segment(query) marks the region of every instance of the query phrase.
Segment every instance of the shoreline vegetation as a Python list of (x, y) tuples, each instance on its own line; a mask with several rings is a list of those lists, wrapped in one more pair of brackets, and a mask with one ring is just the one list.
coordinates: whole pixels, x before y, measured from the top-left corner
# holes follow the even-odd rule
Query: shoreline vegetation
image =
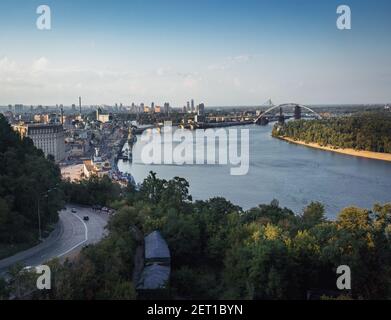
[(277, 138), (281, 140), (287, 141), (287, 142), (308, 147), (341, 154), (358, 157), (376, 160), (391, 162), (391, 153), (384, 153), (376, 152), (361, 150), (357, 150), (350, 148), (336, 148), (332, 146), (323, 146), (317, 143), (310, 142), (308, 143), (304, 141), (300, 140), (296, 140), (285, 136), (278, 136)]
[(366, 112), (349, 116), (312, 120), (299, 120), (275, 125), (272, 132), (272, 136), (289, 142), (310, 147), (342, 154), (359, 157), (391, 162), (391, 112)]

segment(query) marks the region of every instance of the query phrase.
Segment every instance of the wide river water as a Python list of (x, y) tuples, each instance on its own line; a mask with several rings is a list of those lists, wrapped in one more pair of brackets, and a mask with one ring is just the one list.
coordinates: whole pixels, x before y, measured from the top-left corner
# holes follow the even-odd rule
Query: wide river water
[[(329, 217), (333, 219), (342, 208), (353, 205), (365, 208), (372, 208), (373, 204), (391, 202), (391, 162), (387, 162), (354, 157), (292, 144), (271, 137), (272, 125), (267, 126), (244, 126), (236, 129), (249, 129), (249, 154), (250, 164), (248, 174), (241, 176), (234, 176), (230, 174), (231, 165), (145, 165), (141, 160), (141, 152), (146, 143), (139, 138), (133, 149), (133, 163), (120, 161), (118, 165), (121, 171), (132, 173), (137, 183), (142, 182), (151, 170), (156, 172), (160, 178), (170, 179), (176, 176), (186, 178), (190, 184), (190, 191), (194, 199), (206, 199), (217, 196), (221, 196), (246, 209), (277, 199), (281, 205), (289, 208), (297, 213), (301, 213), (303, 208), (312, 201), (319, 201), (325, 205)], [(194, 148), (202, 142), (193, 141)]]

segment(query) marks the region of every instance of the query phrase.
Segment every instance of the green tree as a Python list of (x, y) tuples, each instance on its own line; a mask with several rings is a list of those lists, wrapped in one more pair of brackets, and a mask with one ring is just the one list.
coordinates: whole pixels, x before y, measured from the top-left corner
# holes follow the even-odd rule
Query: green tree
[(318, 202), (313, 202), (305, 208), (303, 213), (301, 217), (301, 224), (304, 229), (309, 229), (313, 227), (326, 221), (325, 214), (325, 210), (324, 205)]

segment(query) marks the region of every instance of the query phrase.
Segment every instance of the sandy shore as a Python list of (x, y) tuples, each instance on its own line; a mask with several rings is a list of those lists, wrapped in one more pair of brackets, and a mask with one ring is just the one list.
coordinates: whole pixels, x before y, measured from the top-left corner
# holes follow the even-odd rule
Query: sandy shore
[(320, 146), (319, 144), (315, 143), (306, 143), (302, 141), (295, 141), (294, 139), (286, 137), (279, 137), (279, 139), (287, 141), (293, 143), (309, 147), (338, 153), (352, 156), (361, 157), (365, 158), (378, 160), (387, 161), (391, 162), (391, 154), (389, 153), (382, 153), (366, 151), (359, 151), (352, 149), (335, 149), (331, 147), (327, 146)]

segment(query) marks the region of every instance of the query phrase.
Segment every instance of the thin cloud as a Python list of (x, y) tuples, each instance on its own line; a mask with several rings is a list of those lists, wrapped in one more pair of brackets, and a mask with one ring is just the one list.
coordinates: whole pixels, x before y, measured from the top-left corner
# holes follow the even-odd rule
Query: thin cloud
[(241, 64), (247, 63), (253, 60), (258, 57), (260, 56), (258, 55), (247, 54), (243, 54), (241, 55), (224, 58), (222, 61), (208, 66), (207, 69), (210, 70), (220, 70), (222, 71), (227, 70), (231, 68), (236, 65)]

